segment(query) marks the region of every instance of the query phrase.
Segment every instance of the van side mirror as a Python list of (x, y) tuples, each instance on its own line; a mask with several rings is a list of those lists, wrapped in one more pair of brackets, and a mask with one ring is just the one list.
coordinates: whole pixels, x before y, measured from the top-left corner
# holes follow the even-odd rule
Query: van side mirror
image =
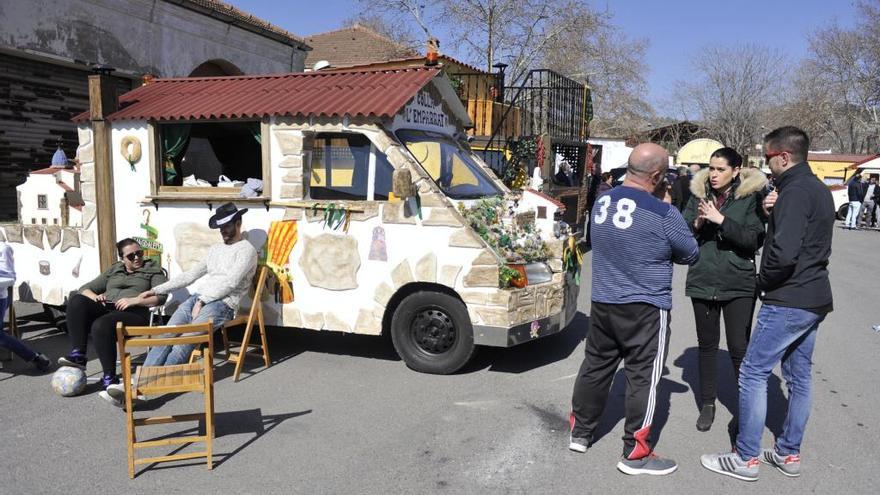
[(415, 196), (415, 189), (413, 184), (411, 171), (407, 169), (397, 169), (393, 171), (392, 180), (392, 190), (394, 195), (400, 199), (404, 199)]

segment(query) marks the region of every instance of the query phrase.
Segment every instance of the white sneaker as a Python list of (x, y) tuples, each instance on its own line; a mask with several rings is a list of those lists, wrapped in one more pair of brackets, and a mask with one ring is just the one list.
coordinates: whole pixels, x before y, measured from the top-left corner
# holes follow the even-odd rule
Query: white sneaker
[(210, 183), (202, 179), (197, 179), (194, 174), (187, 176), (183, 179), (183, 186), (192, 187), (212, 187)]
[(245, 181), (236, 180), (232, 180), (224, 175), (219, 175), (217, 187), (237, 187), (239, 188), (245, 185)]
[[(115, 401), (119, 402), (120, 404), (124, 404), (125, 398), (125, 389), (123, 384), (112, 384), (107, 387), (106, 391), (107, 395)], [(132, 400), (133, 405), (142, 402), (146, 400), (145, 396), (141, 395), (136, 396), (138, 397), (133, 397)]]
[(112, 405), (121, 409), (124, 408), (124, 402), (117, 400), (113, 397), (105, 390), (98, 393), (98, 396), (106, 401)]

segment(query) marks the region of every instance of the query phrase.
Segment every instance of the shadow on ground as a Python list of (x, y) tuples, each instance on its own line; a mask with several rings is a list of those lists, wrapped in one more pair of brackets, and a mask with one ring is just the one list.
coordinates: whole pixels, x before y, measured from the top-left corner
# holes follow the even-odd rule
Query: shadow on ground
[[(313, 410), (308, 410), (282, 414), (268, 415), (263, 415), (260, 409), (244, 410), (214, 413), (215, 429), (215, 439), (230, 435), (247, 434), (252, 436), (231, 451), (225, 453), (221, 452), (213, 454), (214, 462), (213, 466), (215, 470), (264, 435), (278, 426), (285, 421), (291, 419), (311, 413)], [(150, 470), (158, 470), (188, 466), (205, 465), (205, 460), (195, 462), (193, 461), (149, 464), (136, 473), (136, 477)], [(201, 420), (197, 426), (171, 434), (148, 439), (149, 440), (161, 440), (175, 437), (205, 434), (205, 423)], [(164, 455), (173, 455), (179, 453), (192, 444), (185, 444)]]
[(479, 348), (474, 359), (462, 369), (460, 373), (470, 373), (484, 369), (495, 372), (514, 373), (522, 373), (567, 359), (582, 342), (589, 326), (589, 317), (583, 313), (579, 311), (568, 326), (559, 333), (522, 344), (509, 348), (499, 348), (487, 347)]
[[(303, 353), (309, 352), (393, 361), (400, 361), (388, 337), (382, 337), (348, 334), (340, 332), (318, 331), (268, 326), (267, 333), (271, 362), (274, 366)], [(491, 371), (509, 373), (523, 373), (568, 358), (581, 343), (589, 325), (589, 317), (578, 311), (569, 326), (557, 334), (509, 348), (482, 347), (477, 349), (474, 359), (459, 372), (471, 373), (485, 369)], [(19, 326), (27, 343), (35, 349), (48, 355), (53, 362), (69, 351), (66, 333), (56, 328), (56, 319), (47, 312), (37, 312), (19, 319)], [(254, 355), (245, 361), (240, 380), (244, 380), (265, 370), (260, 355)], [(225, 365), (217, 368), (214, 381), (221, 381), (231, 376), (235, 366)], [(223, 364), (223, 348), (219, 335), (215, 335), (215, 364)], [(5, 367), (7, 372), (27, 372), (27, 363), (20, 363)], [(240, 340), (244, 329), (240, 327), (229, 330), (230, 340)], [(93, 349), (89, 346), (89, 359), (96, 359)], [(252, 342), (259, 342), (258, 332), (253, 333)]]
[[(717, 390), (718, 400), (729, 412), (733, 417), (737, 417), (738, 405), (738, 387), (733, 370), (729, 353), (723, 349), (719, 349), (717, 353), (718, 367)], [(765, 423), (766, 427), (776, 436), (780, 436), (787, 411), (788, 402), (783, 389), (782, 381), (775, 373), (771, 373), (768, 379), (767, 417)], [(689, 347), (672, 363), (677, 367), (682, 369), (682, 379), (690, 386), (693, 396), (695, 406), (692, 414), (694, 423), (698, 415), (701, 403), (698, 365), (699, 347)]]

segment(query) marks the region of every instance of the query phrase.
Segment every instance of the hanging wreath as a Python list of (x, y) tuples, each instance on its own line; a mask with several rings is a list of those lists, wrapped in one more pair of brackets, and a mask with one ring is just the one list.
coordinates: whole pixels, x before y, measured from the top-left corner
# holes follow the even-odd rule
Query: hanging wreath
[(120, 144), (121, 152), (122, 156), (129, 162), (132, 171), (135, 171), (135, 164), (142, 158), (142, 149), (141, 144), (137, 137), (129, 135), (123, 137)]

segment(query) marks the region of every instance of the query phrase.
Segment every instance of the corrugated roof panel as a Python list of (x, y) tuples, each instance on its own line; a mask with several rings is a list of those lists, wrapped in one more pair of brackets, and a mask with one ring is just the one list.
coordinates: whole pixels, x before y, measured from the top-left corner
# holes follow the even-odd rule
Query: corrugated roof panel
[[(108, 120), (136, 119), (169, 120), (184, 120), (218, 118), (249, 118), (279, 115), (340, 117), (346, 115), (359, 115), (381, 117), (391, 117), (424, 86), (439, 73), (436, 68), (413, 68), (409, 69), (315, 73), (299, 73), (272, 75), (161, 79), (138, 88), (120, 97), (120, 109), (109, 116)], [(87, 120), (87, 112), (74, 117), (75, 122)]]

